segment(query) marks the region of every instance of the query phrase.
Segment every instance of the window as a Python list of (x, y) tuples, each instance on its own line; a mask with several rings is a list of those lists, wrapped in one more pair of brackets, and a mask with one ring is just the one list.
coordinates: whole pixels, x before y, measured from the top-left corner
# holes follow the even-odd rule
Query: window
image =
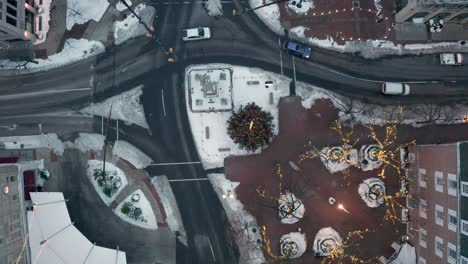
[(9, 16), (6, 16), (6, 22), (11, 25), (16, 27), (17, 23), (16, 19), (13, 18)]
[(449, 242), (447, 242), (447, 260), (449, 264), (456, 264), (457, 262), (457, 249), (455, 245)]
[(468, 264), (468, 258), (463, 256), (460, 256), (461, 264)]
[(427, 244), (426, 239), (427, 231), (425, 229), (421, 228), (420, 227), (419, 234), (419, 243), (421, 247), (426, 248), (427, 248)]
[(461, 181), (461, 195), (467, 197), (468, 197), (468, 182)]
[(421, 256), (419, 256), (419, 264), (426, 264), (426, 262), (425, 258), (424, 258)]
[(444, 180), (443, 173), (439, 171), (435, 171), (434, 173), (435, 187), (435, 191), (438, 192), (443, 192), (444, 188)]
[(447, 219), (448, 229), (455, 232), (457, 231), (458, 220), (457, 217), (457, 211), (451, 209), (447, 209)]
[(10, 176), (10, 180), (11, 182), (15, 182), (16, 180), (16, 176)]
[[(426, 188), (427, 184), (426, 174), (426, 170), (424, 169), (419, 168), (418, 174), (419, 176), (419, 186), (425, 188)], [(467, 189), (467, 197), (468, 195), (468, 187)]]
[(441, 238), (437, 236), (435, 236), (435, 255), (441, 257), (439, 258), (443, 258), (444, 246), (444, 240)]
[(451, 173), (447, 174), (447, 190), (448, 194), (453, 196), (457, 196), (457, 192), (458, 186), (457, 178), (455, 174), (449, 174)]
[(437, 225), (444, 226), (444, 210), (443, 206), (437, 205), (436, 203), (435, 208), (435, 222)]
[(427, 219), (427, 204), (426, 200), (420, 199), (419, 204), (419, 216), (422, 218)]
[(410, 208), (415, 209), (417, 206), (417, 199), (415, 198), (410, 197), (408, 198), (407, 199), (407, 206)]
[(468, 236), (468, 221), (462, 219), (461, 222), (461, 233), (467, 236)]
[(407, 234), (411, 236), (412, 237), (416, 236), (415, 235), (415, 231), (413, 227), (409, 224), (407, 226)]

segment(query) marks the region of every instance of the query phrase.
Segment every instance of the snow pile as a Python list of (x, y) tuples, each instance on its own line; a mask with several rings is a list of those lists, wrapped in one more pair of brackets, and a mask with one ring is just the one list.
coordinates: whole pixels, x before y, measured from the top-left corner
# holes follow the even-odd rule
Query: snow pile
[(116, 141), (113, 150), (113, 155), (114, 155), (131, 163), (134, 167), (138, 169), (142, 169), (146, 167), (150, 164), (152, 163), (152, 159), (140, 150), (134, 146), (127, 142), (121, 140), (117, 140), (119, 141)]
[(68, 148), (74, 148), (78, 149), (82, 152), (85, 153), (89, 151), (101, 151), (103, 150), (105, 137), (104, 135), (92, 133), (79, 133), (79, 137), (75, 139), (73, 143), (71, 142), (66, 142), (65, 145)]
[[(230, 224), (234, 232), (236, 242), (239, 249), (240, 257), (239, 262), (242, 264), (261, 264), (266, 262), (261, 248), (258, 247), (258, 243), (262, 238), (260, 233), (260, 229), (254, 217), (244, 209), (243, 204), (235, 197), (235, 190), (239, 184), (239, 182), (232, 182), (227, 179), (224, 174), (209, 174), (207, 175), (212, 185), (214, 190), (218, 196), (228, 218)], [(228, 193), (234, 194), (233, 198), (221, 198)]]
[(221, 0), (209, 0), (205, 3), (205, 7), (207, 10), (209, 15), (212, 16), (222, 16), (223, 14), (222, 5)]
[[(120, 203), (114, 211), (114, 213), (118, 216), (123, 220), (131, 224), (138, 226), (142, 228), (155, 230), (159, 228), (158, 227), (155, 216), (150, 203), (142, 191), (138, 189), (127, 197), (125, 200)], [(131, 204), (132, 208), (140, 208), (141, 216), (137, 219), (133, 218), (130, 216), (122, 212), (122, 207), (124, 207), (126, 203), (129, 205)], [(138, 197), (138, 199), (135, 198)]]
[(107, 9), (109, 5), (108, 0), (95, 0), (91, 1), (87, 0), (67, 0), (66, 26), (67, 30), (71, 30), (74, 24), (83, 24), (87, 22), (92, 19), (98, 22), (101, 18)]
[(297, 222), (304, 217), (305, 208), (301, 200), (294, 195), (294, 193), (286, 192), (280, 196), (278, 200), (278, 205), (279, 215), (282, 223), (287, 224), (292, 224)]
[(359, 185), (358, 192), (361, 197), (368, 207), (375, 208), (379, 206), (385, 202), (385, 187), (384, 183), (381, 179), (377, 178), (369, 178), (365, 180)]
[(125, 187), (128, 183), (127, 179), (124, 173), (121, 169), (110, 163), (106, 162), (106, 169), (105, 167), (107, 177), (112, 177), (112, 180), (120, 181), (119, 186), (115, 186), (117, 190), (113, 193), (110, 197), (104, 194), (104, 186), (99, 186), (98, 181), (95, 176), (96, 171), (102, 170), (103, 166), (103, 161), (97, 160), (88, 160), (87, 165), (87, 175), (96, 191), (100, 197), (103, 202), (108, 206), (110, 205), (119, 194)]
[(381, 1), (383, 0), (374, 0), (374, 4), (377, 14), (381, 14), (383, 9), (383, 7)]
[[(343, 171), (347, 169), (352, 164), (356, 164), (358, 159), (357, 149), (351, 149), (348, 157), (345, 157), (337, 159), (333, 159), (333, 152), (340, 152), (344, 151), (342, 147), (338, 146), (335, 147), (331, 147), (331, 148), (326, 147), (321, 150), (322, 154), (320, 157), (321, 160), (324, 165), (330, 173), (335, 173), (339, 171)], [(339, 154), (334, 154), (337, 155), (341, 155)]]
[[(464, 45), (459, 42), (445, 42), (425, 44), (405, 44), (407, 45), (396, 44), (390, 41), (384, 40), (349, 41), (347, 41), (342, 46), (335, 42), (333, 38), (329, 36), (325, 39), (320, 39), (313, 37), (306, 37), (307, 28), (303, 26), (300, 26), (289, 29), (290, 37), (311, 45), (340, 52), (356, 53), (365, 58), (372, 59), (376, 59), (383, 56), (392, 55), (413, 55), (430, 54), (446, 52), (468, 52), (468, 45)], [(262, 18), (261, 18), (266, 23), (272, 23)]]
[(133, 89), (112, 97), (102, 102), (98, 103), (94, 103), (83, 109), (79, 112), (86, 114), (99, 116), (103, 116), (107, 117), (112, 107), (112, 112), (110, 118), (119, 120), (123, 121), (127, 123), (132, 123), (140, 126), (145, 128), (149, 128), (148, 124), (147, 124), (144, 112), (143, 107), (140, 102), (140, 98), (143, 92), (143, 85), (139, 85)]
[[(270, 112), (274, 118), (273, 122), (275, 125), (274, 134), (278, 135), (278, 105), (280, 97), (289, 96), (289, 84), (291, 80), (286, 77), (268, 72), (255, 68), (251, 68), (221, 64), (210, 64), (206, 65), (189, 66), (186, 70), (185, 87), (186, 101), (189, 102), (188, 83), (188, 73), (192, 70), (196, 69), (209, 70), (223, 68), (227, 68), (231, 70), (232, 74), (232, 95), (233, 109), (237, 110), (242, 105), (254, 102), (264, 110)], [(205, 169), (219, 167), (223, 167), (224, 158), (233, 155), (246, 155), (252, 153), (245, 150), (241, 150), (227, 135), (227, 122), (232, 112), (192, 112), (188, 103), (187, 104), (187, 110), (193, 136), (196, 143), (199, 154)], [(265, 81), (272, 81), (275, 83), (268, 88), (265, 88)], [(255, 153), (260, 153), (258, 149)]]
[[(35, 22), (38, 26), (40, 17), (42, 21), (42, 26), (40, 30), (41, 31), (36, 31), (37, 38), (35, 39), (34, 44), (35, 45), (41, 44), (42, 43), (46, 41), (46, 37), (50, 27), (49, 23), (50, 19), (50, 8), (52, 0), (44, 0), (40, 1), (35, 1), (35, 7), (37, 8), (39, 15), (35, 16)], [(35, 28), (39, 29), (39, 26)]]
[(390, 262), (388, 263), (391, 264), (416, 264), (416, 255), (415, 248), (407, 243), (404, 243), (402, 246), (398, 255), (397, 258)]
[(186, 233), (183, 224), (182, 218), (176, 200), (169, 182), (167, 176), (158, 176), (152, 178), (151, 182), (156, 190), (159, 197), (164, 208), (166, 215), (166, 219), (164, 220), (172, 231), (178, 231), (179, 233), (178, 239), (185, 245), (187, 246), (187, 242)]
[[(127, 9), (127, 7), (121, 2), (123, 1), (119, 1), (116, 6), (116, 9), (121, 12)], [(132, 4), (131, 0), (125, 0), (125, 1), (131, 8)]]
[(297, 258), (304, 254), (307, 248), (307, 244), (305, 234), (303, 234), (299, 232), (292, 232), (281, 236), (280, 241), (280, 249), (281, 255), (286, 256), (289, 258)]
[[(285, 30), (281, 24), (280, 19), (280, 12), (278, 4), (274, 4), (267, 6), (254, 10), (255, 13), (272, 31), (281, 36), (285, 35)], [(265, 4), (271, 3), (277, 0), (249, 0), (249, 4), (251, 8), (259, 7)]]
[[(114, 34), (115, 44), (119, 45), (128, 40), (136, 37), (144, 35), (147, 33), (147, 29), (140, 23), (138, 19), (135, 15), (131, 14), (128, 17), (121, 21), (116, 21), (114, 24)], [(139, 15), (144, 23), (149, 27), (151, 26), (156, 11), (154, 7), (150, 6), (146, 6), (146, 4), (140, 4), (134, 9), (135, 13)]]
[(62, 142), (54, 132), (49, 134), (45, 134), (26, 136), (20, 136), (0, 137), (0, 149), (30, 149), (47, 148), (53, 150), (53, 152), (59, 155), (63, 155), (64, 147)]
[(0, 60), (0, 68), (7, 69), (31, 69), (30, 73), (42, 70), (48, 70), (55, 67), (63, 66), (76, 61), (85, 59), (103, 52), (105, 50), (104, 46), (101, 42), (97, 41), (90, 40), (84, 39), (68, 39), (65, 41), (64, 48), (60, 52), (50, 56), (46, 59), (34, 59), (38, 64), (32, 63), (27, 63), (26, 65), (24, 61), (19, 62), (7, 60)]
[[(302, 2), (299, 0), (292, 0), (287, 2), (288, 4), (287, 3), (288, 8), (298, 14), (303, 14), (307, 15), (307, 13), (309, 10), (314, 8), (314, 5), (313, 0), (303, 0)], [(300, 4), (300, 5), (297, 4), (301, 3)]]
[(331, 227), (327, 227), (319, 230), (315, 237), (313, 245), (313, 249), (315, 253), (319, 253), (321, 257), (322, 256), (329, 256), (330, 254), (330, 250), (331, 248), (335, 248), (340, 245), (342, 244), (342, 239), (338, 233), (332, 228)]

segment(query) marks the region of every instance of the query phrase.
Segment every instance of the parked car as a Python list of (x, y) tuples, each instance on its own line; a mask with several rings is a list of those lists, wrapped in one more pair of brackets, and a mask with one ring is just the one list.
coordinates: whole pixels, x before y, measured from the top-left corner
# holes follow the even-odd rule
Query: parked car
[(441, 65), (462, 65), (463, 63), (463, 54), (459, 53), (442, 53), (444, 54), (440, 54), (440, 61)]
[(288, 40), (284, 45), (284, 49), (286, 52), (299, 57), (302, 58), (309, 58), (311, 54), (311, 48), (306, 46), (302, 44), (292, 40)]
[(188, 41), (199, 40), (208, 39), (211, 37), (211, 33), (209, 28), (207, 27), (196, 27), (198, 28), (194, 28), (186, 29), (182, 30), (182, 38), (184, 41)]
[(384, 82), (386, 83), (382, 83), (381, 90), (381, 91), (383, 94), (392, 95), (408, 95), (410, 92), (410, 87), (408, 84), (389, 82)]

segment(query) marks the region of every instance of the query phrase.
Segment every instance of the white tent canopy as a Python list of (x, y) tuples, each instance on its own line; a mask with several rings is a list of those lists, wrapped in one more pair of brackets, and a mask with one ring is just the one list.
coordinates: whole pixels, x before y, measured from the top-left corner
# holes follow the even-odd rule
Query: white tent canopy
[(30, 193), (33, 204), (34, 210), (28, 212), (29, 245), (31, 253), (31, 259), (33, 263), (40, 264), (80, 264), (84, 263), (89, 264), (98, 264), (105, 263), (126, 264), (126, 256), (125, 252), (120, 251), (97, 246), (90, 242), (72, 223), (67, 210), (63, 193), (53, 192), (41, 193)]

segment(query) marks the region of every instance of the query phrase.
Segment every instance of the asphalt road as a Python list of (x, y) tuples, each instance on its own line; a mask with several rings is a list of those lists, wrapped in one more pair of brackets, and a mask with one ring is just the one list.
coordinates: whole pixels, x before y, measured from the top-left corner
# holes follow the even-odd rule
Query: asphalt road
[[(173, 0), (169, 6), (153, 0), (158, 16), (155, 22), (155, 28), (164, 45), (175, 49), (176, 63), (168, 63), (167, 58), (155, 44), (145, 37), (137, 38), (117, 47), (110, 47), (101, 55), (50, 71), (29, 74), (6, 76), (12, 72), (0, 72), (0, 109), (4, 126), (9, 126), (18, 121), (17, 116), (27, 119), (31, 126), (38, 122), (33, 115), (76, 110), (92, 102), (99, 101), (141, 84), (145, 85), (142, 99), (152, 134), (133, 126), (122, 128), (122, 137), (147, 153), (157, 162), (174, 162), (197, 161), (198, 157), (187, 120), (183, 87), (183, 72), (187, 65), (219, 62), (259, 68), (278, 73), (283, 69), (285, 75), (292, 78), (292, 57), (283, 53), (281, 66), (279, 43), (286, 40), (275, 35), (252, 13), (233, 17), (231, 11), (234, 5), (239, 7), (247, 4), (234, 0), (234, 4), (223, 4), (225, 16), (218, 18), (208, 17), (200, 3), (176, 4), (183, 0)], [(312, 58), (308, 60), (295, 60), (298, 81), (302, 81), (349, 96), (380, 104), (418, 103), (430, 100), (434, 102), (451, 102), (467, 100), (468, 66), (450, 67), (439, 65), (437, 55), (413, 56), (394, 56), (373, 60), (314, 48)], [(208, 182), (173, 182), (172, 186), (181, 211), (188, 237), (189, 248), (178, 250), (177, 263), (236, 263), (236, 252), (230, 245), (231, 238), (226, 234), (225, 214), (217, 198)], [(165, 167), (151, 167), (147, 172), (152, 176), (166, 174), (170, 179), (205, 178), (207, 174), (200, 165), (185, 165)], [(406, 97), (384, 97), (379, 92), (380, 81), (411, 81), (413, 94)], [(200, 25), (210, 27), (213, 34), (210, 41), (182, 42), (178, 33), (183, 29)], [(58, 130), (65, 118), (52, 116), (47, 119), (48, 131)], [(73, 128), (79, 130), (91, 130), (84, 123), (82, 128)], [(163, 92), (164, 96), (165, 114), (162, 108)], [(2, 128), (8, 133), (8, 128)]]

